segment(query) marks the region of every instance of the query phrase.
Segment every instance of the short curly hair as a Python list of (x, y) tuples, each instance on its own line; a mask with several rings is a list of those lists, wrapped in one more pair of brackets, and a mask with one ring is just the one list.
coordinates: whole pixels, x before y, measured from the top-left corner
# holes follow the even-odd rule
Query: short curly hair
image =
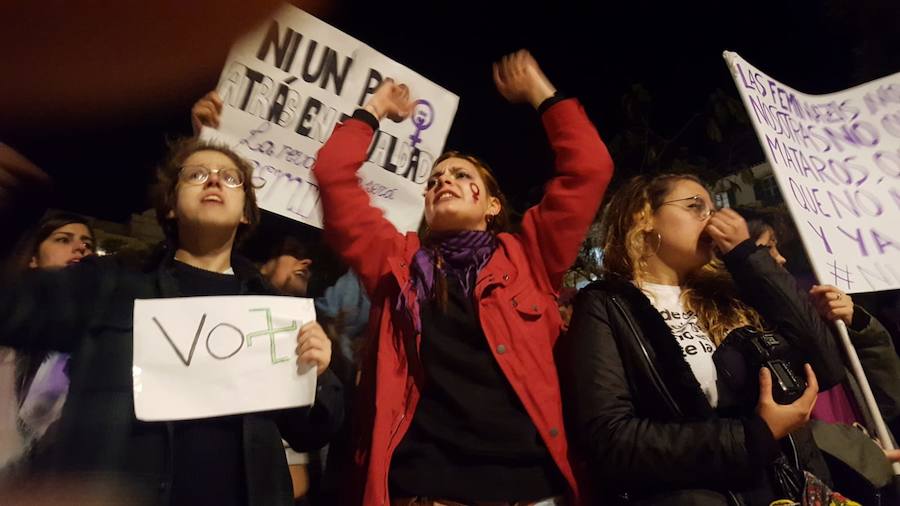
[(177, 222), (168, 215), (174, 208), (176, 202), (180, 171), (185, 161), (193, 154), (200, 151), (216, 151), (226, 156), (236, 165), (243, 175), (245, 200), (244, 205), (244, 215), (249, 223), (242, 223), (238, 226), (235, 243), (239, 243), (245, 238), (249, 236), (259, 223), (261, 216), (252, 182), (253, 167), (249, 162), (225, 145), (193, 138), (183, 138), (170, 143), (168, 156), (157, 169), (157, 182), (153, 185), (151, 193), (157, 219), (168, 241), (175, 245), (179, 245)]

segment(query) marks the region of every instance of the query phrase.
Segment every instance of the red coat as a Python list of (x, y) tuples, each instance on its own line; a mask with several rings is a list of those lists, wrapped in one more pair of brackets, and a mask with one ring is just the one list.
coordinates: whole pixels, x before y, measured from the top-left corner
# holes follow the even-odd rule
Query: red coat
[[(568, 99), (551, 106), (541, 118), (556, 156), (556, 175), (548, 185), (541, 203), (525, 212), (520, 234), (499, 233), (499, 247), (477, 277), (474, 294), (484, 332), (499, 366), (517, 394), (570, 487), (574, 505), (582, 501), (565, 435), (559, 385), (552, 352), (562, 324), (555, 297), (565, 271), (573, 264), (586, 232), (598, 209), (613, 170), (612, 161), (603, 142), (576, 99)], [(374, 130), (363, 121), (350, 119), (337, 129), (319, 152), (314, 171), (320, 186), (326, 238), (360, 276), (373, 303), (368, 332), (376, 338), (363, 361), (359, 405), (354, 417), (357, 424), (354, 459), (357, 473), (349, 486), (356, 487), (351, 503), (377, 506), (389, 504), (388, 477), (391, 455), (406, 433), (417, 404), (423, 377), (418, 359), (419, 338), (406, 316), (396, 311), (398, 293), (409, 281), (411, 259), (421, 245), (416, 233), (400, 234), (369, 201), (369, 195), (360, 187), (355, 173), (365, 160)]]

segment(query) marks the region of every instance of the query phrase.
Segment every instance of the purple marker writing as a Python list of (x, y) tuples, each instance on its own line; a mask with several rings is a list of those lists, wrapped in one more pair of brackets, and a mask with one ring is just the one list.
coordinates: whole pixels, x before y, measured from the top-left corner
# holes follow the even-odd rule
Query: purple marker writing
[(411, 120), (416, 130), (414, 134), (409, 137), (412, 143), (413, 148), (421, 141), (420, 133), (430, 127), (434, 120), (434, 108), (426, 99), (420, 99), (415, 102)]

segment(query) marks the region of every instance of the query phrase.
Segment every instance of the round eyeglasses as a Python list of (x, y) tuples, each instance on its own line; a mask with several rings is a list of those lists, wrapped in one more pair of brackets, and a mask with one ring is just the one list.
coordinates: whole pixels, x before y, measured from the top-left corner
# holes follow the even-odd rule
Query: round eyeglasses
[(200, 185), (206, 183), (212, 173), (217, 174), (221, 182), (226, 186), (230, 188), (238, 188), (243, 186), (244, 182), (244, 178), (242, 172), (236, 168), (222, 168), (212, 169), (202, 165), (187, 165), (182, 167), (179, 173), (179, 180), (183, 183), (191, 185)]
[(694, 195), (694, 196), (667, 201), (660, 204), (660, 206), (682, 202), (689, 202), (688, 204), (677, 206), (690, 211), (693, 215), (700, 220), (706, 220), (717, 211), (710, 207), (705, 200), (698, 195)]

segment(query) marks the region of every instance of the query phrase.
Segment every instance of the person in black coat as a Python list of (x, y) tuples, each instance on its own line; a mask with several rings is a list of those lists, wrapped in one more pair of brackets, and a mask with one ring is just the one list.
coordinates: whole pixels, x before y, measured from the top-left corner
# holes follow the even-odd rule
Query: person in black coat
[[(826, 389), (843, 379), (843, 369), (836, 341), (807, 298), (767, 252), (751, 242), (745, 221), (731, 209), (715, 211), (708, 191), (693, 175), (664, 175), (651, 179), (636, 177), (617, 191), (604, 214), (603, 279), (588, 286), (578, 295), (569, 331), (559, 344), (558, 355), (567, 421), (576, 447), (582, 451), (600, 504), (708, 505), (727, 504), (766, 504), (785, 496), (780, 479), (786, 476), (804, 480), (804, 470), (827, 481), (827, 468), (804, 427), (813, 407), (818, 388)], [(770, 331), (793, 351), (794, 372), (801, 389), (795, 401), (784, 405), (774, 402), (770, 370), (750, 370), (745, 386), (726, 382), (716, 353), (732, 330), (746, 327)]]
[[(850, 371), (849, 359), (845, 356), (846, 376), (841, 385), (822, 394), (830, 396), (824, 402), (820, 399), (811, 416), (810, 429), (816, 443), (825, 456), (836, 488), (848, 494), (864, 504), (889, 504), (892, 488), (883, 489), (895, 478), (890, 462), (900, 462), (900, 450), (883, 450), (878, 441), (874, 438), (877, 433), (875, 420), (867, 407), (859, 382)], [(846, 325), (851, 342), (856, 352), (882, 417), (893, 438), (900, 427), (900, 358), (897, 354), (890, 333), (880, 321), (867, 310), (854, 302), (853, 297), (833, 285), (812, 285), (809, 291), (810, 299), (821, 317), (827, 322), (842, 320)], [(788, 262), (777, 246), (787, 234), (787, 228), (780, 213), (753, 209), (734, 209), (746, 219), (751, 239), (759, 246), (765, 247), (778, 265), (784, 267)]]
[(281, 438), (300, 452), (321, 448), (340, 427), (343, 416), (342, 385), (328, 368), (331, 356), (330, 342), (317, 322), (304, 325), (298, 335), (298, 363), (314, 364), (319, 372), (315, 405), (311, 407), (172, 422), (143, 422), (135, 419), (132, 377), (134, 299), (212, 295), (277, 294), (253, 265), (232, 253), (233, 245), (260, 220), (251, 180), (252, 167), (228, 148), (193, 139), (175, 144), (168, 160), (160, 167), (155, 195), (157, 215), (171, 247), (145, 269), (131, 268), (115, 257), (89, 258), (60, 271), (35, 271), (8, 282), (0, 295), (0, 344), (21, 349), (50, 349), (71, 353), (69, 394), (54, 443), (33, 467), (41, 476), (53, 473), (54, 483), (68, 486), (98, 483), (126, 494), (114, 501), (147, 504), (288, 505), (294, 503)]

